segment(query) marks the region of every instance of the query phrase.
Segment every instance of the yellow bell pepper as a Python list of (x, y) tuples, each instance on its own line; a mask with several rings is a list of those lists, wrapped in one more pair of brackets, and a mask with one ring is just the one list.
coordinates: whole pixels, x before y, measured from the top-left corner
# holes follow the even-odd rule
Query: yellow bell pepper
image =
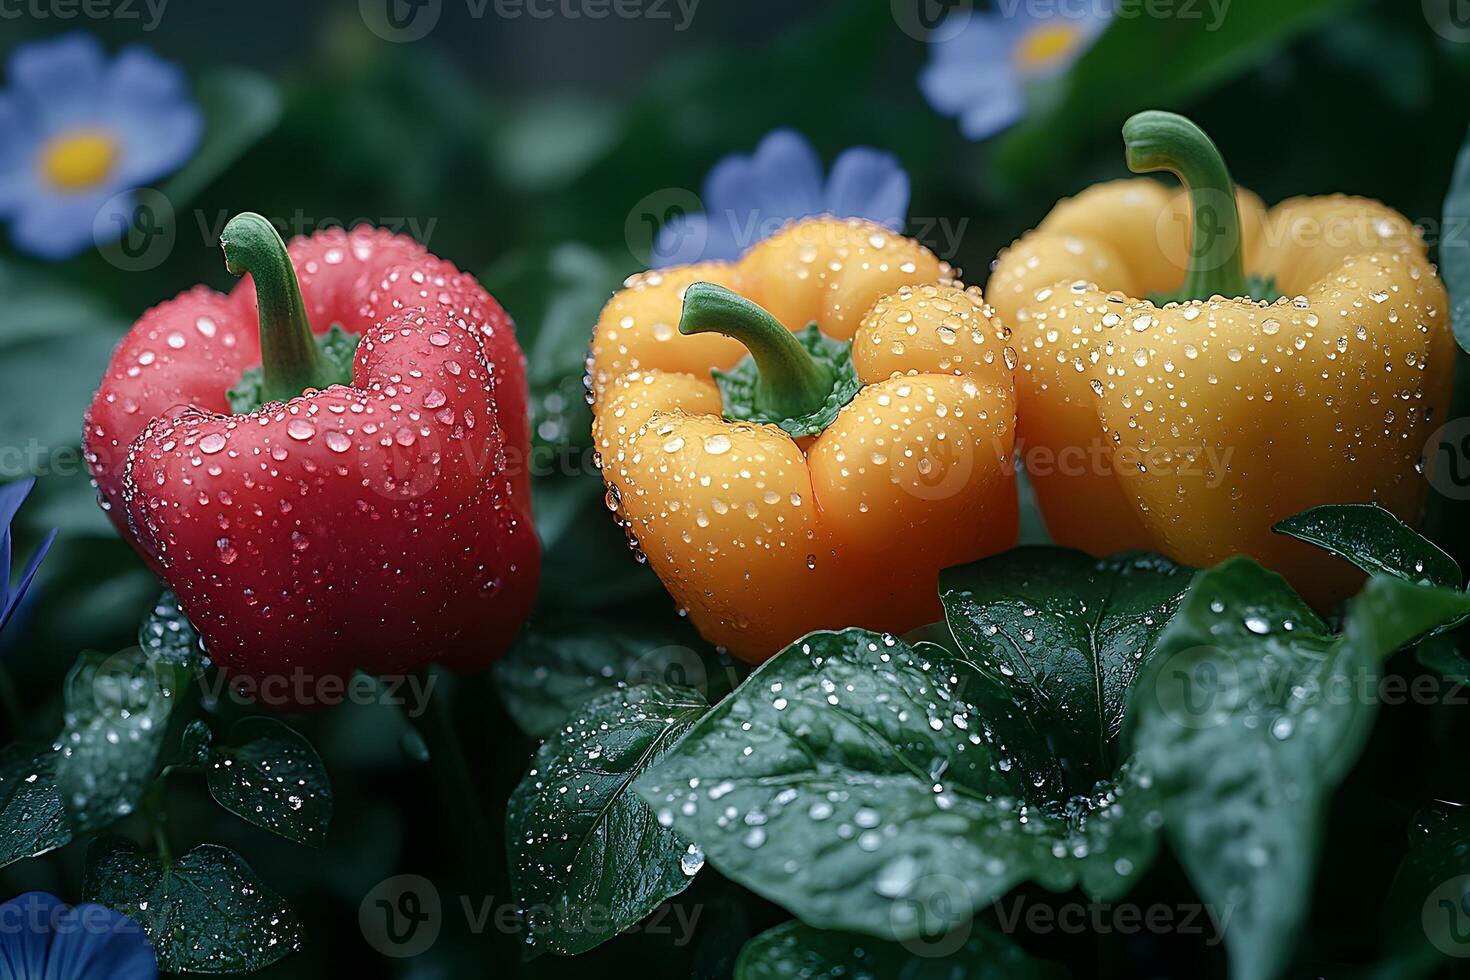
[(1455, 347), (1446, 294), (1417, 231), (1402, 215), (1375, 201), (1339, 195), (1290, 199), (1267, 211), (1249, 192), (1235, 190), (1219, 152), (1199, 128), (1173, 113), (1149, 112), (1131, 118), (1123, 129), (1129, 167), (1136, 172), (1172, 170), (1185, 186), (1180, 194), (1144, 178), (1100, 184), (1058, 205), (1044, 221), (1000, 256), (986, 291), (1018, 350), (1019, 448), (1053, 538), (1097, 555), (1141, 547), (1202, 568), (1243, 552), (1285, 575), (1307, 598), (1324, 606), (1348, 594), (1361, 577), (1322, 551), (1270, 532), (1274, 523), (1317, 504), (1375, 502), (1417, 525), (1428, 485), (1423, 475), (1425, 441), (1448, 409)]
[(633, 277), (602, 311), (591, 345), (587, 372), (594, 413), (593, 433), (612, 507), (636, 547), (708, 640), (751, 662), (762, 660), (813, 629), (858, 626), (898, 632), (938, 619), (937, 578), (940, 569), (1002, 550), (1014, 542), (1019, 524), (1011, 452), (1016, 418), (1011, 359), (1002, 331), (977, 291), (951, 281), (952, 271), (921, 245), (866, 221), (820, 218), (795, 223), (749, 250), (738, 263), (711, 263), (652, 271)]

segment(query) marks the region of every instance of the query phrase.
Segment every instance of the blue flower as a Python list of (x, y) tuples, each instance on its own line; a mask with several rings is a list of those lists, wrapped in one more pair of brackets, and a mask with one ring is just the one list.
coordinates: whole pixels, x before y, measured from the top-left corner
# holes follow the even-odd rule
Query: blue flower
[(894, 156), (866, 147), (849, 148), (836, 159), (829, 177), (824, 182), (821, 162), (812, 146), (798, 133), (783, 128), (766, 135), (752, 156), (732, 155), (721, 160), (706, 177), (703, 189), (704, 213), (680, 215), (663, 226), (652, 249), (653, 264), (658, 267), (712, 260), (734, 260), (759, 240), (770, 236), (791, 220), (823, 214), (865, 218), (900, 231), (906, 218), (910, 195), (910, 180)]
[(10, 587), (12, 540), (10, 525), (35, 483), (33, 478), (0, 486), (0, 528), (4, 529), (0, 536), (0, 630), (2, 630), (17, 608), (35, 576), (41, 562), (56, 535), (54, 529), (46, 538), (29, 561), (14, 589)]
[(104, 907), (89, 903), (70, 908), (53, 895), (31, 891), (0, 905), (0, 980), (157, 980), (157, 962), (143, 929), (131, 919)]
[(0, 91), (0, 218), (9, 219), (16, 247), (52, 261), (73, 256), (94, 242), (94, 229), (113, 238), (125, 227), (133, 209), (130, 192), (178, 168), (193, 155), (203, 133), (203, 115), (189, 97), (187, 80), (179, 68), (138, 47), (126, 49), (109, 62), (99, 42), (88, 34), (73, 34), (16, 48), (9, 61), (10, 89)]
[(931, 48), (931, 61), (920, 74), (920, 90), (938, 113), (958, 118), (962, 134), (970, 140), (982, 140), (1017, 122), (1025, 113), (1026, 85), (1062, 74), (1089, 48), (1110, 22), (1111, 11), (1107, 3), (1082, 4), (1075, 10), (1038, 17), (1023, 3), (1002, 4), (999, 10), (987, 13), (966, 12), (954, 14), (940, 25)]

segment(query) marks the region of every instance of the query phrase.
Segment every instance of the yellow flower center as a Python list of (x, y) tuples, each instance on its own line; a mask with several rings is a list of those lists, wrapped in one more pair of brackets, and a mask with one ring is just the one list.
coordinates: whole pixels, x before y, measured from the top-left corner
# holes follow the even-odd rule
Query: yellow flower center
[(119, 155), (119, 148), (116, 138), (103, 130), (76, 130), (54, 137), (44, 146), (39, 156), (39, 167), (45, 180), (56, 189), (65, 193), (85, 191), (101, 185), (111, 173)]
[(1056, 22), (1039, 25), (1024, 36), (1017, 47), (1015, 56), (1020, 69), (1033, 71), (1051, 66), (1073, 52), (1081, 40), (1081, 32), (1077, 24), (1067, 22)]

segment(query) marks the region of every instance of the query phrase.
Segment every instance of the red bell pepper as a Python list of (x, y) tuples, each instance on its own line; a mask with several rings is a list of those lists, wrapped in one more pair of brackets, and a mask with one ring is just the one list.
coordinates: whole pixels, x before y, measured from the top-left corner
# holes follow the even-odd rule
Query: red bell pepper
[[(200, 286), (148, 311), (120, 342), (87, 414), (84, 444), (104, 509), (174, 592), (217, 664), (249, 676), (343, 677), (355, 669), (395, 675), (435, 661), (457, 670), (481, 669), (502, 654), (533, 603), (539, 564), (526, 463), (529, 439), (525, 362), (506, 312), (475, 280), (407, 238), (368, 228), (324, 231), (286, 246), (266, 218), (247, 213), (232, 220), (221, 237), (229, 269), (247, 276), (228, 297)], [(260, 407), (232, 415), (229, 393), (255, 367)], [(328, 331), (351, 361), (324, 352)]]

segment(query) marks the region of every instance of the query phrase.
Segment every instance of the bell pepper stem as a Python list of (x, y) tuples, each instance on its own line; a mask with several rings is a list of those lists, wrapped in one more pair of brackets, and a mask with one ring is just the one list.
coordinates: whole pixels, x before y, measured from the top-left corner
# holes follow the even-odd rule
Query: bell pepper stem
[(831, 371), (815, 360), (793, 333), (762, 307), (721, 286), (705, 282), (697, 282), (687, 287), (679, 330), (684, 335), (716, 332), (736, 340), (746, 347), (754, 360), (759, 378), (756, 399), (761, 408), (784, 418), (798, 418), (818, 410), (832, 393), (834, 380)]
[(296, 275), (283, 240), (269, 220), (254, 212), (238, 214), (227, 224), (220, 237), (228, 271), (235, 275), (251, 274), (256, 289), (262, 359), (262, 395), (266, 401), (286, 401), (312, 388), (325, 388), (334, 383), (333, 372), (323, 356), (308, 321)]
[(1167, 297), (1174, 300), (1206, 300), (1217, 295), (1232, 298), (1248, 295), (1243, 264), (1240, 217), (1232, 179), (1219, 150), (1204, 131), (1182, 115), (1160, 111), (1145, 111), (1130, 117), (1122, 128), (1128, 166), (1135, 174), (1165, 170), (1175, 173), (1189, 194), (1193, 232), (1188, 269), (1180, 291)]

